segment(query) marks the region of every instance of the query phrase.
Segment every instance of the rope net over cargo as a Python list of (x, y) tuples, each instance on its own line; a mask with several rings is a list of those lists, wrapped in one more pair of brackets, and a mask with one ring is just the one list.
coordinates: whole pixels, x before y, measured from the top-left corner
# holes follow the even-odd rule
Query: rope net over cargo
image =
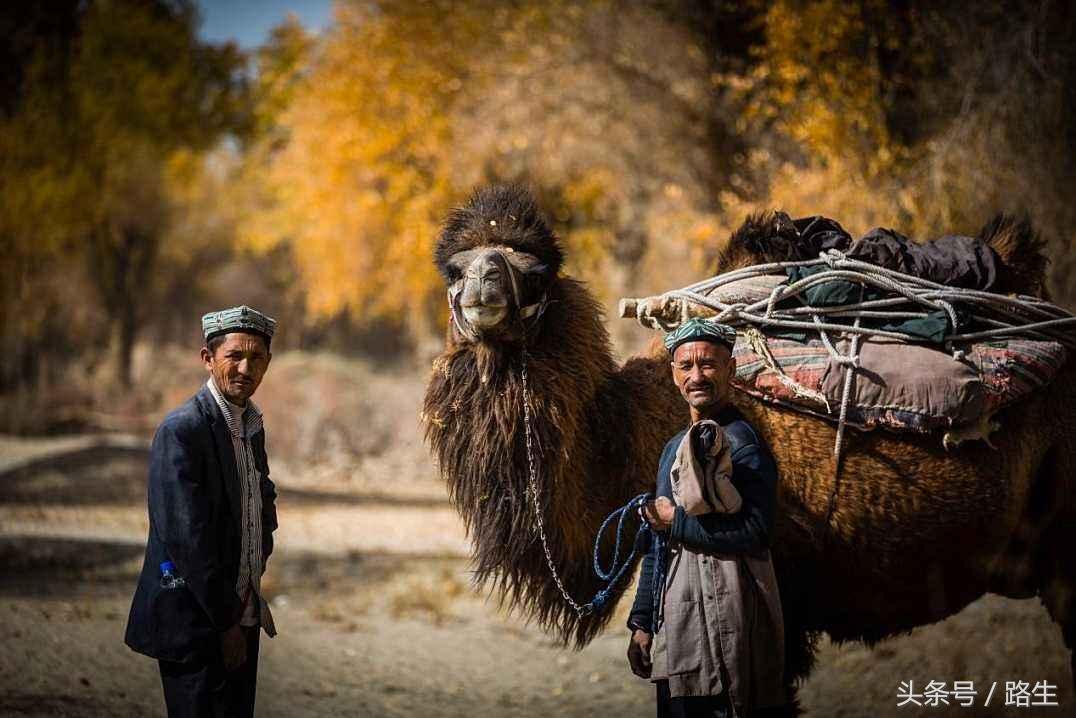
[[(1006, 295), (974, 289), (949, 286), (848, 257), (838, 249), (827, 249), (817, 259), (766, 263), (737, 269), (658, 296), (639, 299), (621, 299), (620, 316), (637, 320), (645, 327), (669, 332), (694, 315), (735, 326), (744, 336), (751, 349), (801, 403), (815, 403), (815, 413), (838, 421), (834, 450), (837, 473), (856, 373), (860, 368), (863, 343), (878, 338), (894, 342), (923, 345), (924, 336), (901, 330), (903, 323), (942, 317), (936, 348), (950, 354), (955, 361), (963, 361), (968, 352), (986, 344), (1024, 339), (1047, 343), (1064, 357), (1066, 350), (1076, 348), (1076, 316), (1042, 298), (1022, 294)], [(844, 371), (836, 418), (827, 396), (786, 376), (770, 348), (770, 335), (795, 330), (818, 337), (833, 364)], [(834, 280), (855, 285), (859, 300), (828, 306), (806, 304), (804, 294)], [(838, 349), (836, 338), (851, 338), (844, 353)], [(790, 280), (790, 274), (809, 275)]]

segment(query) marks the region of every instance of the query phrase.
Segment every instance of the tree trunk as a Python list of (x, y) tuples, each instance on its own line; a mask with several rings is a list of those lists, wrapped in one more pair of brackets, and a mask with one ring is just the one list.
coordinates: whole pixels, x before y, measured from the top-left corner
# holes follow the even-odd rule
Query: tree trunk
[(133, 297), (126, 296), (118, 314), (113, 320), (112, 335), (112, 350), (115, 372), (114, 378), (118, 387), (127, 387), (131, 384), (133, 348), (137, 335), (137, 323)]
[(144, 231), (134, 227), (113, 226), (105, 228), (95, 237), (97, 244), (91, 255), (91, 273), (109, 317), (110, 331), (110, 352), (114, 362), (114, 378), (120, 388), (129, 386), (132, 375), (132, 360), (134, 343), (137, 339), (140, 301), (145, 301), (147, 293), (152, 287), (152, 275), (157, 255), (159, 235), (152, 231)]

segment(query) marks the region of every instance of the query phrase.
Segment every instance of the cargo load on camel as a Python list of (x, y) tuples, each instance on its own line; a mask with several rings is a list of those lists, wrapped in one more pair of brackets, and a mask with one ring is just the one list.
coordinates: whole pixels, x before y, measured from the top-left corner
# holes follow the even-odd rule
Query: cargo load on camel
[(772, 236), (747, 239), (781, 252), (782, 260), (749, 266), (655, 297), (621, 300), (621, 316), (634, 318), (647, 327), (668, 331), (690, 316), (710, 317), (738, 327), (740, 333), (734, 352), (737, 363), (736, 388), (760, 399), (839, 422), (837, 453), (844, 426), (925, 433), (942, 429), (946, 448), (969, 439), (989, 440), (993, 413), (1050, 383), (1076, 343), (1076, 317), (1028, 291), (1042, 292), (1041, 286), (1015, 292), (1027, 271), (1003, 265), (987, 239), (998, 241), (1031, 229), (1027, 224), (1001, 218), (985, 228), (986, 238), (948, 236), (918, 245), (892, 230), (876, 229), (856, 242), (835, 222), (820, 216), (795, 220), (779, 213), (756, 225), (767, 227)]

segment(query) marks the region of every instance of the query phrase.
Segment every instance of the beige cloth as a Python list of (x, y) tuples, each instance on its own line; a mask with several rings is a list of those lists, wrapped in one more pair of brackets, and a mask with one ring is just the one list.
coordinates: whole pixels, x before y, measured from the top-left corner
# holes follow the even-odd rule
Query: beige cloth
[[(699, 515), (712, 512), (737, 513), (742, 505), (742, 498), (731, 481), (732, 469), (731, 448), (719, 424), (711, 420), (701, 420), (691, 426), (678, 448), (676, 457), (671, 470), (671, 481), (674, 503), (683, 507), (689, 515)], [(715, 440), (704, 461), (700, 462), (691, 449), (693, 439), (704, 426), (712, 426), (715, 433)]]
[[(736, 717), (746, 715), (753, 709), (785, 705), (783, 618), (775, 573), (768, 549), (755, 554), (702, 553), (674, 542), (669, 547), (660, 621), (651, 652), (653, 666), (651, 680), (668, 680), (671, 696), (716, 696), (727, 687)], [(682, 497), (702, 505), (704, 496), (720, 497), (718, 512), (731, 513), (726, 507), (733, 505), (740, 509), (740, 495), (728, 479), (731, 472), (731, 452), (727, 441), (722, 441), (712, 460), (701, 466), (691, 454), (691, 439), (701, 422), (688, 430), (679, 448), (671, 472), (676, 504)], [(720, 481), (728, 482), (728, 488), (722, 491)]]

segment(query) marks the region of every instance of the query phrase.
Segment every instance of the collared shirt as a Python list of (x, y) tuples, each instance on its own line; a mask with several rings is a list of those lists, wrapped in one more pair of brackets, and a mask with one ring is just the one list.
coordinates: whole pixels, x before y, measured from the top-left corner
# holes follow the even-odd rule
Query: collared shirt
[(239, 623), (245, 626), (255, 626), (263, 624), (268, 634), (273, 635), (275, 631), (268, 606), (261, 595), (260, 580), (265, 568), (262, 552), (262, 500), (259, 474), (256, 466), (250, 439), (263, 429), (262, 413), (250, 399), (245, 407), (239, 407), (226, 400), (217, 387), (214, 380), (209, 378), (207, 385), (223, 415), (231, 435), (238, 477), (240, 483), (241, 551), (236, 591), (244, 602), (244, 610)]

